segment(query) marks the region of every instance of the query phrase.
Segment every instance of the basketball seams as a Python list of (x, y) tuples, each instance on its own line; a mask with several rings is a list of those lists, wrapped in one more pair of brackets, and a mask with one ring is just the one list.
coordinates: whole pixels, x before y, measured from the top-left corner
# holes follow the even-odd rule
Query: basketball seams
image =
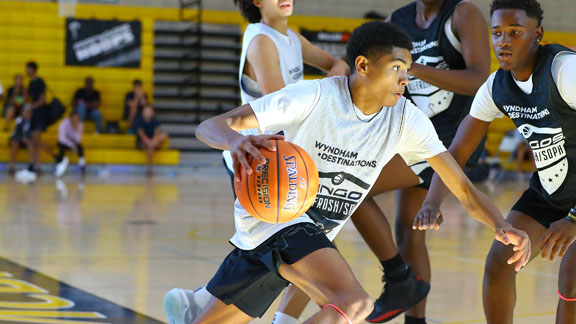
[(280, 161), (278, 140), (275, 140), (276, 150), (276, 170), (277, 168), (276, 177), (276, 191), (277, 197), (276, 202), (277, 206), (276, 213), (276, 221), (277, 225), (279, 223), (280, 211)]

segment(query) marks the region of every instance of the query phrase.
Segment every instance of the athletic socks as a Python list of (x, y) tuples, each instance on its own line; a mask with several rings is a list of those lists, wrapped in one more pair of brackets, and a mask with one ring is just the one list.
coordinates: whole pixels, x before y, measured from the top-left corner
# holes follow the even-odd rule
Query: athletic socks
[(207, 291), (206, 286), (204, 286), (194, 291), (194, 300), (200, 309), (203, 310), (207, 305), (212, 295)]
[(405, 324), (426, 324), (426, 322), (425, 318), (421, 318), (409, 316), (410, 315), (405, 315)]
[(298, 324), (298, 319), (295, 318), (289, 315), (285, 314), (281, 312), (276, 312), (274, 316), (274, 318), (272, 324)]
[(398, 280), (405, 279), (408, 273), (406, 264), (400, 255), (401, 254), (397, 254), (397, 255), (390, 259), (386, 260), (380, 262), (383, 268), (384, 273), (387, 279)]

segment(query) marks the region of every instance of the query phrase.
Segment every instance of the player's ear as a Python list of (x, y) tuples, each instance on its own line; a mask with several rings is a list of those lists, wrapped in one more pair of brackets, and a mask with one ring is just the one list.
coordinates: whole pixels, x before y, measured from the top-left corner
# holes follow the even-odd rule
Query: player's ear
[(360, 75), (364, 76), (367, 74), (369, 67), (369, 62), (368, 58), (362, 55), (358, 55), (360, 56), (357, 56), (355, 62), (355, 66), (356, 72)]
[(542, 25), (541, 25), (537, 27), (536, 32), (536, 42), (539, 43), (540, 43), (543, 38), (544, 34), (544, 29)]

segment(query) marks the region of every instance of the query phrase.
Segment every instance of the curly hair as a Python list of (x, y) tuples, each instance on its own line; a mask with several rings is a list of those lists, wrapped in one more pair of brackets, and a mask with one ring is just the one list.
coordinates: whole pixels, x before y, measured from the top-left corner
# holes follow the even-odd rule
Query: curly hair
[(377, 59), (384, 55), (390, 54), (394, 47), (404, 48), (408, 50), (412, 50), (412, 42), (409, 36), (402, 30), (394, 24), (380, 21), (371, 21), (363, 24), (355, 29), (351, 35), (348, 42), (346, 52), (348, 61), (351, 71), (355, 71), (355, 62), (357, 57), (361, 55), (370, 58)]
[(240, 11), (242, 16), (249, 22), (252, 23), (259, 23), (262, 17), (260, 10), (260, 9), (253, 4), (253, 0), (233, 0), (234, 4), (238, 7)]
[(538, 25), (540, 25), (543, 19), (543, 11), (539, 2), (535, 0), (494, 0), (491, 5), (490, 10), (490, 16), (492, 16), (495, 11), (501, 9), (517, 9), (524, 10), (528, 17), (534, 18), (538, 20)]

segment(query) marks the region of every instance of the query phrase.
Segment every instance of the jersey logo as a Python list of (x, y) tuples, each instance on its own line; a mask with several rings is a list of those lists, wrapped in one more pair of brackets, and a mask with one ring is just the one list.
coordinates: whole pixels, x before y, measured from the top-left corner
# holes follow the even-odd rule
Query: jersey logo
[(566, 156), (565, 143), (565, 137), (561, 128), (538, 127), (528, 124), (524, 124), (518, 127), (518, 131), (527, 139), (529, 145), (532, 149), (541, 184), (548, 194), (554, 194), (563, 183), (568, 173), (568, 161)]
[[(444, 90), (421, 80), (417, 79), (412, 76), (409, 76), (410, 83), (406, 86), (415, 105), (425, 113), (429, 117), (436, 115), (448, 109), (454, 97), (454, 93)], [(416, 61), (416, 63), (444, 70), (449, 69), (447, 64), (442, 56), (435, 57), (422, 55)]]

